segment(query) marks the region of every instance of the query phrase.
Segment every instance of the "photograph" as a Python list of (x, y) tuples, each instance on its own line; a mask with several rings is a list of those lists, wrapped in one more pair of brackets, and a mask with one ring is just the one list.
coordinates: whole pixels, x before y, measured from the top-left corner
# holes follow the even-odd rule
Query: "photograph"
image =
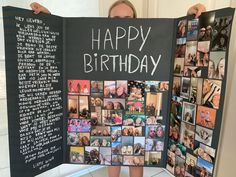
[(145, 81), (139, 81), (135, 80), (133, 81), (128, 81), (128, 101), (144, 101), (145, 87)]
[(91, 93), (103, 93), (103, 81), (91, 81)]
[(91, 136), (90, 145), (90, 146), (103, 147), (110, 147), (111, 145), (111, 139), (110, 137), (98, 136)]
[(100, 147), (100, 155), (99, 153), (100, 160), (100, 164), (103, 165), (111, 165), (111, 148), (105, 147)]
[(178, 21), (178, 25), (177, 38), (184, 37), (186, 36), (187, 28), (187, 20), (185, 19)]
[(213, 36), (213, 28), (215, 16), (215, 12), (210, 12), (212, 13), (203, 13), (199, 18), (199, 28), (198, 41), (211, 41)]
[(162, 105), (162, 99), (163, 93), (147, 93), (146, 98), (146, 115), (149, 116), (159, 116), (161, 115)]
[(73, 133), (68, 133), (67, 136), (67, 143), (68, 145), (81, 146), (89, 146), (90, 142), (90, 133), (75, 133), (71, 132)]
[(196, 59), (197, 45), (197, 41), (190, 41), (186, 43), (186, 49), (185, 56), (185, 60), (184, 64), (190, 66), (196, 66)]
[(209, 146), (211, 146), (213, 133), (213, 130), (208, 129), (197, 125), (196, 127), (195, 140), (196, 140), (205, 144)]
[(182, 58), (175, 58), (174, 69), (173, 73), (175, 74), (173, 75), (179, 76), (183, 76), (184, 70), (184, 57)]
[(190, 78), (184, 77), (180, 78), (182, 79), (181, 83), (183, 84), (181, 84), (180, 97), (187, 99), (189, 99), (190, 90), (190, 86), (191, 82), (190, 83)]
[(123, 156), (121, 155), (112, 155), (112, 165), (114, 165), (121, 166), (123, 163)]
[(208, 146), (204, 144), (200, 143), (198, 143), (198, 144), (195, 150), (194, 149), (194, 154), (196, 154), (196, 155), (201, 157), (203, 159), (211, 163), (213, 163), (215, 161), (215, 157), (216, 151), (215, 149)]
[(197, 120), (196, 122), (197, 124), (207, 128), (214, 129), (215, 125), (216, 115), (216, 109), (209, 108), (204, 106), (200, 106), (200, 104), (197, 109)]
[(118, 98), (126, 98), (128, 95), (127, 81), (123, 80), (117, 80), (116, 83), (116, 93), (115, 97)]
[(145, 137), (134, 137), (134, 150), (133, 154), (136, 155), (144, 155), (145, 149)]
[(123, 165), (136, 166), (143, 166), (144, 164), (144, 156), (124, 156), (123, 159)]
[(173, 81), (172, 96), (178, 96), (179, 98), (180, 94), (180, 92), (181, 88), (180, 90), (181, 84), (181, 77), (175, 77), (174, 76)]
[(196, 177), (212, 177), (213, 169), (214, 168), (213, 164), (212, 164), (207, 161), (206, 161), (200, 157), (199, 156), (197, 160), (196, 173)]
[(146, 125), (155, 125), (162, 122), (163, 118), (163, 116), (146, 116)]
[(222, 82), (218, 80), (214, 80), (204, 79), (203, 83), (202, 100), (202, 105), (205, 106), (216, 109), (219, 109), (220, 104), (221, 90), (221, 86)]
[(108, 98), (104, 98), (104, 109), (109, 110), (124, 110), (125, 108), (125, 99), (118, 98), (112, 99)]
[(101, 160), (100, 159), (99, 147), (95, 147), (85, 146), (85, 156), (84, 158), (85, 164), (93, 165), (100, 164)]
[(161, 82), (159, 81), (145, 81), (145, 92), (154, 92), (155, 93), (159, 91), (160, 85)]
[(133, 138), (135, 137), (132, 136), (122, 136), (122, 146), (121, 151), (122, 155), (133, 155), (133, 147), (134, 149), (133, 145), (134, 146), (133, 142)]
[(226, 52), (219, 51), (217, 52), (210, 52), (210, 59), (208, 69), (208, 78), (213, 79), (220, 79), (220, 80), (224, 79), (225, 71), (225, 64), (226, 64), (225, 62)]
[(174, 155), (181, 157), (183, 159), (185, 159), (186, 153), (186, 148), (185, 146), (170, 139), (169, 140), (169, 145), (168, 149), (172, 152), (176, 154)]
[(79, 96), (79, 118), (91, 119), (90, 118), (89, 103), (89, 97), (87, 96)]
[(90, 102), (90, 106), (103, 106), (103, 94), (101, 93), (91, 93)]
[(150, 125), (146, 126), (146, 138), (154, 139), (158, 138), (156, 139), (160, 138), (164, 138), (165, 132), (165, 126), (160, 124), (156, 124), (158, 125)]
[(186, 66), (184, 67), (183, 76), (188, 77), (196, 77), (194, 78), (198, 77), (201, 77), (202, 69), (201, 67), (190, 66)]
[(91, 113), (91, 117), (90, 122), (91, 120), (91, 125), (94, 126), (102, 125), (102, 112), (101, 107), (97, 106), (91, 106), (90, 109)]
[(227, 49), (228, 45), (230, 31), (232, 23), (233, 18), (231, 17), (233, 16), (229, 16), (225, 17), (215, 18), (215, 20), (213, 28), (213, 33), (212, 48), (211, 50), (214, 51), (225, 51)]
[(197, 40), (198, 32), (198, 19), (194, 18), (196, 19), (189, 20), (188, 23), (187, 39), (187, 41), (192, 41)]
[(210, 61), (209, 56), (209, 52), (206, 52), (206, 53), (203, 51), (197, 50), (196, 55), (196, 66), (201, 67), (207, 67), (209, 64), (209, 59)]
[(182, 118), (183, 121), (190, 124), (195, 125), (196, 111), (196, 105), (188, 102), (183, 102), (183, 105)]
[(145, 126), (145, 122), (146, 118), (145, 120), (145, 115), (137, 115), (131, 114), (129, 115), (125, 115), (123, 119), (123, 125), (126, 126)]
[(160, 82), (160, 86), (159, 90), (162, 91), (168, 91), (169, 89), (169, 81), (162, 81)]
[(88, 80), (68, 80), (68, 93), (71, 94), (87, 95), (91, 94), (90, 93), (90, 81)]
[(121, 142), (112, 142), (112, 154), (117, 154), (115, 155), (120, 154), (121, 154), (121, 150), (122, 146)]
[(104, 87), (103, 91), (104, 95), (104, 98), (115, 98), (116, 94), (116, 81), (104, 81)]
[(75, 147), (71, 146), (70, 149), (70, 162), (73, 163), (80, 163), (80, 164), (84, 163), (84, 147)]
[(110, 126), (93, 126), (91, 132), (91, 136), (110, 136)]
[(178, 156), (177, 157), (176, 155), (175, 160), (174, 175), (177, 177), (184, 177), (185, 173), (185, 160), (181, 158)]
[(71, 118), (78, 118), (78, 108), (79, 110), (78, 102), (79, 104), (78, 100), (78, 96), (76, 96), (68, 95), (68, 117)]
[(201, 78), (191, 78), (190, 90), (190, 94), (189, 101), (190, 102), (194, 104), (201, 104), (202, 99), (202, 95), (203, 79)]
[(167, 153), (167, 162), (166, 169), (173, 174), (174, 174), (175, 164), (175, 154), (172, 152), (168, 150)]
[(178, 38), (176, 41), (176, 47), (175, 54), (175, 58), (184, 58), (186, 49), (186, 37), (184, 38)]
[(183, 122), (181, 122), (181, 126), (180, 139), (180, 143), (184, 145), (187, 148), (193, 150), (194, 148), (194, 139), (195, 131), (194, 133), (195, 127), (196, 126)]
[(186, 160), (185, 164), (186, 168), (186, 172), (187, 172), (191, 175), (195, 177), (196, 173), (196, 171), (197, 159), (198, 158), (193, 155), (189, 153), (187, 153), (186, 156)]
[(91, 128), (91, 124), (90, 120), (82, 119), (83, 120), (79, 119), (68, 119), (68, 125), (67, 129), (70, 134), (70, 132), (81, 133), (86, 132), (90, 132)]
[(175, 96), (173, 96), (171, 100), (171, 116), (172, 116), (176, 119), (177, 119), (181, 120), (182, 118), (183, 101), (183, 98)]
[(143, 132), (142, 134), (142, 127), (128, 126), (122, 126), (122, 135), (125, 136), (142, 136)]
[(126, 106), (127, 108), (125, 113), (128, 114), (136, 114), (136, 115), (138, 114), (143, 115), (144, 113), (144, 101), (127, 101), (127, 106)]
[(111, 142), (121, 142), (122, 131), (122, 127), (120, 126), (112, 126), (111, 129)]
[(159, 164), (161, 160), (162, 154), (161, 152), (145, 152), (145, 165), (155, 166)]
[(102, 124), (105, 125), (122, 125), (123, 115), (123, 111), (121, 110), (102, 110)]

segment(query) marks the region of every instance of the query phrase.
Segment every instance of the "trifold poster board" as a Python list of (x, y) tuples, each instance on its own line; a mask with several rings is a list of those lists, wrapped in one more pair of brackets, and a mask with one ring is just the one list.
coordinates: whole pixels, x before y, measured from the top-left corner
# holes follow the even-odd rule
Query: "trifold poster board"
[(192, 16), (173, 19), (119, 19), (97, 18), (64, 18), (52, 15), (43, 14), (35, 15), (31, 11), (12, 7), (3, 7), (5, 39), (7, 90), (11, 177), (31, 177), (64, 163), (101, 165), (163, 167), (167, 169), (176, 176), (199, 177), (203, 175), (211, 177), (214, 171), (222, 119), (227, 71), (229, 41), (234, 9), (229, 8), (203, 13), (198, 20)]

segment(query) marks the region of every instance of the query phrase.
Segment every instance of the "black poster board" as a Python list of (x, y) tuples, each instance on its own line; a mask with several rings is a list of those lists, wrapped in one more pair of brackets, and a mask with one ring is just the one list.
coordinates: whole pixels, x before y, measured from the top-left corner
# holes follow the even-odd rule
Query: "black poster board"
[[(229, 39), (234, 9), (229, 8), (205, 13), (198, 19), (191, 17), (184, 17), (177, 19), (118, 19), (96, 18), (64, 18), (51, 15), (41, 14), (35, 16), (32, 11), (11, 7), (3, 7), (6, 55), (6, 66), (10, 153), (11, 176), (33, 176), (63, 163), (164, 167), (177, 176), (182, 167), (187, 175), (199, 176), (202, 170), (212, 177), (219, 137), (226, 81)], [(216, 63), (220, 63), (224, 70), (219, 75), (216, 66), (212, 75), (210, 66), (211, 59)], [(213, 106), (216, 100), (214, 95), (218, 96), (218, 102)], [(225, 58), (224, 62), (220, 62), (220, 58)], [(203, 155), (197, 152), (203, 149)], [(194, 161), (195, 165), (190, 165), (190, 161)]]

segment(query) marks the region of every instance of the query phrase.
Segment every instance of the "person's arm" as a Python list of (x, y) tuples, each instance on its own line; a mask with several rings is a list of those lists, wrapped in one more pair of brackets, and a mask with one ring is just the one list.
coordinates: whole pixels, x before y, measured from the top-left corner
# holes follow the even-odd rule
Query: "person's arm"
[(47, 8), (36, 2), (34, 2), (30, 4), (31, 9), (33, 10), (35, 14), (39, 14), (41, 12), (49, 14), (51, 14), (49, 10)]
[(195, 15), (196, 18), (198, 18), (201, 14), (202, 13), (206, 11), (206, 8), (203, 4), (199, 3), (197, 4), (196, 4), (190, 7), (187, 12), (187, 15)]

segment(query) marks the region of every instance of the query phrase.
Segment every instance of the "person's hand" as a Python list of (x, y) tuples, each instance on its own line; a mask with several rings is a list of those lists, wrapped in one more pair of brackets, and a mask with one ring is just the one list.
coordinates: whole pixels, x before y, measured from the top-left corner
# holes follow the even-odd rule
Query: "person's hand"
[(39, 14), (41, 12), (49, 14), (51, 14), (49, 10), (47, 8), (36, 2), (34, 2), (30, 4), (31, 9), (33, 10), (35, 14)]
[(195, 18), (198, 18), (201, 14), (202, 13), (206, 11), (206, 7), (202, 4), (198, 3), (199, 4), (196, 4), (189, 8), (187, 12), (187, 15), (195, 15)]

